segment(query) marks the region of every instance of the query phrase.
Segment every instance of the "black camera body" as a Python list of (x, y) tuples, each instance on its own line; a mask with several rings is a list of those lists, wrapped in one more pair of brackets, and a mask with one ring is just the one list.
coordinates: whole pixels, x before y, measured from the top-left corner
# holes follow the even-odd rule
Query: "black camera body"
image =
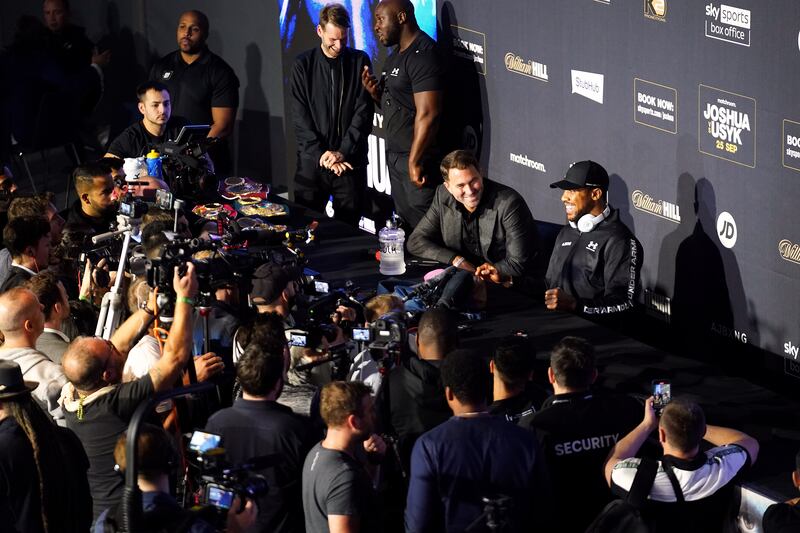
[(369, 332), (370, 341), (367, 347), (372, 358), (377, 362), (387, 363), (391, 361), (399, 361), (407, 355), (408, 337), (406, 318), (400, 312), (384, 314), (370, 325)]

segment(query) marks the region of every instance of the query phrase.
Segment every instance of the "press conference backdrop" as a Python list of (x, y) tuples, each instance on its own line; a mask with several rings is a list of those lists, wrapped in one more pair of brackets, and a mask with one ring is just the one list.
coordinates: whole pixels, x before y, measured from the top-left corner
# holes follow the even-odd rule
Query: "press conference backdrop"
[[(520, 191), (538, 220), (564, 223), (559, 191), (547, 187), (562, 176), (571, 162), (590, 158), (603, 164), (611, 175), (610, 202), (644, 245), (642, 276), (644, 303), (651, 313), (669, 322), (683, 335), (708, 335), (758, 347), (785, 357), (785, 372), (800, 375), (800, 263), (800, 228), (795, 219), (800, 193), (800, 101), (797, 97), (800, 60), (800, 3), (795, 0), (731, 0), (727, 3), (674, 0), (450, 0), (437, 3), (437, 38), (447, 52), (451, 69), (450, 117), (459, 119), (461, 145), (476, 149), (489, 176)], [(355, 44), (369, 51), (377, 69), (385, 53), (372, 37), (364, 3), (358, 3)], [(376, 113), (371, 149), (370, 187), (387, 192), (380, 147), (381, 115)], [(319, 44), (312, 30), (305, 30), (308, 47)], [(284, 50), (288, 51), (286, 21), (281, 19)], [(306, 17), (311, 17), (319, 2), (308, 1)]]
[(604, 165), (612, 176), (610, 201), (641, 241), (645, 250), (642, 277), (647, 306), (686, 334), (705, 333), (756, 346), (786, 357), (786, 370), (791, 372), (800, 342), (800, 227), (795, 220), (800, 193), (800, 101), (797, 97), (800, 56), (800, 2), (793, 0), (732, 0), (726, 3), (683, 0), (518, 0), (499, 2), (452, 0), (440, 4), (441, 42), (448, 42), (458, 57), (471, 57), (479, 78), (485, 135), (480, 157), (490, 176), (521, 191), (537, 219), (563, 223), (564, 215), (558, 192), (547, 185), (560, 178), (573, 160), (592, 159)]

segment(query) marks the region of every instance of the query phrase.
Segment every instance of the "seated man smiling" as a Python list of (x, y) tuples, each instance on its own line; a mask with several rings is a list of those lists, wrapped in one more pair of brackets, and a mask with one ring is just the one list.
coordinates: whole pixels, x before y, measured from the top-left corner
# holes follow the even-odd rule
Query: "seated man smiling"
[(412, 254), (452, 265), (474, 273), (477, 266), (487, 262), (493, 264), (500, 273), (506, 276), (521, 276), (529, 272), (538, 247), (538, 240), (533, 217), (524, 199), (513, 189), (483, 177), (478, 167), (479, 163), (471, 152), (464, 150), (456, 150), (445, 156), (440, 166), (444, 183), (438, 187), (432, 204), (409, 238), (408, 249)]

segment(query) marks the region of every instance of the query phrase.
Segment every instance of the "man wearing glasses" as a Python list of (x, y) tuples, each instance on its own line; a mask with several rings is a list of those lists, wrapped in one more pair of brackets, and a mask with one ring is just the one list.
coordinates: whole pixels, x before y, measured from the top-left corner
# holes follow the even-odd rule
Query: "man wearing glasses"
[(152, 308), (145, 307), (135, 313), (119, 327), (110, 340), (93, 337), (79, 337), (72, 342), (63, 357), (62, 364), (69, 383), (64, 386), (60, 400), (68, 427), (74, 431), (82, 442), (90, 463), (88, 475), (93, 501), (93, 518), (97, 517), (102, 511), (118, 503), (122, 497), (123, 479), (114, 470), (113, 452), (118, 437), (125, 432), (132, 416), (139, 404), (160, 392), (172, 388), (192, 355), (192, 299), (197, 292), (198, 285), (193, 265), (188, 262), (186, 273), (181, 276), (176, 268), (172, 284), (177, 295), (172, 327), (161, 357), (144, 377), (125, 383), (121, 383), (124, 365), (128, 352), (154, 319)]

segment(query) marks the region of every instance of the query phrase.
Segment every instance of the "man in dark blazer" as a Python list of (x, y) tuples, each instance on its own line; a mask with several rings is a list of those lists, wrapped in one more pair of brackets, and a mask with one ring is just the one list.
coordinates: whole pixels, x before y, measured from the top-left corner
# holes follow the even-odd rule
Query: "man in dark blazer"
[(478, 264), (491, 263), (497, 270), (505, 275), (515, 277), (529, 274), (538, 248), (538, 239), (534, 219), (524, 199), (513, 189), (482, 177), (478, 168), (479, 164), (472, 152), (457, 149), (444, 157), (440, 166), (444, 183), (438, 187), (430, 208), (409, 237), (408, 251), (417, 256), (442, 262), (474, 273)]

